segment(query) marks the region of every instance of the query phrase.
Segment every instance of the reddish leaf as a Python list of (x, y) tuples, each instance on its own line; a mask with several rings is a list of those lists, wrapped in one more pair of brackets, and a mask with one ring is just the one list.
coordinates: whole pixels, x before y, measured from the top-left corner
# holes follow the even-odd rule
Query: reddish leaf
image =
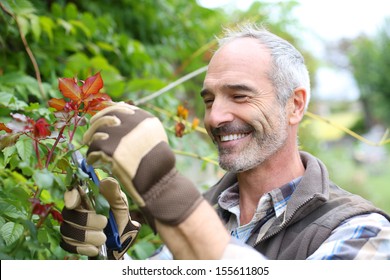
[(100, 72), (98, 72), (98, 73), (86, 79), (82, 86), (83, 98), (87, 98), (88, 96), (92, 94), (93, 95), (97, 94), (102, 89), (103, 85), (103, 81), (101, 77)]
[(61, 213), (58, 211), (54, 209), (51, 209), (50, 213), (53, 217), (56, 220), (60, 223), (64, 222), (63, 221), (63, 218)]
[(0, 123), (0, 131), (4, 130), (5, 132), (10, 133), (13, 131), (4, 124), (5, 123)]
[(81, 98), (81, 90), (77, 83), (77, 80), (72, 78), (59, 78), (59, 89), (63, 95), (65, 97), (69, 98), (74, 101), (79, 101)]
[(88, 98), (84, 100), (84, 104), (86, 112), (92, 115), (96, 112), (101, 110), (111, 105), (112, 101), (110, 97), (107, 94), (99, 93), (98, 94), (92, 95), (88, 97)]
[(68, 112), (78, 110), (78, 106), (76, 101), (68, 101), (70, 102), (66, 102), (64, 109), (65, 112)]
[(66, 104), (66, 101), (63, 99), (53, 98), (48, 101), (49, 108), (50, 107), (51, 107), (57, 110), (58, 111), (62, 111), (64, 108)]
[(31, 198), (30, 201), (33, 207), (32, 212), (32, 213), (40, 216), (43, 217), (47, 216), (47, 215), (53, 206), (54, 205), (53, 203), (47, 204), (42, 204), (40, 200), (36, 198)]
[(34, 125), (34, 136), (38, 138), (44, 138), (51, 135), (51, 132), (48, 127), (50, 126), (44, 118), (39, 118)]

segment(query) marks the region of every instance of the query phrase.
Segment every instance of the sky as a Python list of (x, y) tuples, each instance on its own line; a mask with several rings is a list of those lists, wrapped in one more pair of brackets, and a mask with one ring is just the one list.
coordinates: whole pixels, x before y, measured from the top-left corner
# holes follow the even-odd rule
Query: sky
[[(335, 39), (343, 37), (352, 37), (362, 32), (371, 33), (377, 29), (385, 16), (390, 16), (390, 1), (386, 0), (296, 0), (299, 4), (294, 10), (297, 16), (303, 24), (307, 26), (319, 35), (325, 39)], [(255, 0), (198, 0), (201, 5), (212, 8), (215, 7), (235, 7), (242, 10), (248, 9)], [(262, 0), (262, 2), (282, 2), (277, 0)]]
[[(385, 17), (390, 18), (390, 0), (298, 0), (299, 4), (293, 11), (300, 22), (307, 30), (304, 36), (312, 47), (321, 58), (326, 59), (325, 43), (336, 42), (343, 38), (353, 38), (363, 33), (369, 35), (374, 35), (383, 23)], [(328, 99), (343, 99), (352, 100), (358, 98), (358, 91), (354, 82), (351, 74), (345, 70), (335, 67), (323, 67), (318, 72), (318, 85), (313, 91), (319, 98)], [(200, 4), (209, 8), (218, 7), (235, 8), (243, 10), (247, 9), (255, 0), (199, 0)], [(261, 1), (266, 2), (280, 2), (276, 0)]]

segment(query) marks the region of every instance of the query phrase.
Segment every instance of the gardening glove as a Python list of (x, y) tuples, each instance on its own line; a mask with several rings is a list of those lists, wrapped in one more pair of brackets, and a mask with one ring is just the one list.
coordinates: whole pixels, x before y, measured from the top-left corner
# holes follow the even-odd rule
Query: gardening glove
[[(95, 210), (86, 210), (87, 206), (83, 206), (79, 191), (75, 188), (65, 193), (65, 206), (62, 213), (64, 220), (61, 226), (62, 241), (60, 245), (64, 249), (72, 253), (76, 253), (93, 257), (99, 255), (99, 248), (106, 242), (106, 236), (104, 232), (107, 222), (106, 216), (96, 214)], [(120, 238), (121, 246), (120, 250), (107, 248), (107, 258), (110, 260), (116, 260), (121, 259), (135, 240), (140, 228), (140, 224), (136, 221), (132, 221), (130, 215), (128, 207), (127, 197), (120, 189), (118, 182), (113, 178), (107, 178), (100, 181), (99, 187), (100, 191), (110, 205), (110, 209), (114, 216)]]
[(60, 243), (61, 248), (69, 252), (84, 255), (91, 257), (97, 256), (99, 253), (99, 248), (106, 242), (106, 236), (103, 231), (107, 224), (107, 218), (103, 215), (99, 215), (86, 204), (86, 200), (81, 198), (85, 196), (85, 195), (80, 187), (75, 187), (65, 192), (64, 199), (65, 205), (62, 211), (63, 221), (60, 227), (60, 230), (62, 239)]
[(87, 160), (88, 164), (107, 168), (121, 183), (127, 193), (140, 208), (148, 222), (155, 231), (155, 219), (162, 223), (174, 226), (179, 224), (187, 218), (203, 199), (200, 193), (188, 179), (179, 174), (175, 166), (175, 157), (168, 144), (167, 136), (161, 122), (154, 116), (136, 107), (123, 103), (118, 103), (99, 112), (91, 118), (91, 126), (86, 132), (83, 140), (89, 147), (87, 154)]
[(137, 221), (132, 221), (129, 210), (127, 198), (125, 193), (121, 191), (119, 183), (113, 178), (109, 177), (100, 181), (100, 185), (99, 189), (102, 194), (106, 199), (110, 205), (110, 208), (114, 216), (117, 225), (118, 231), (120, 237), (121, 249), (119, 250), (107, 248), (108, 259), (113, 260), (117, 260), (122, 259), (122, 257), (127, 251), (133, 243), (137, 236), (140, 229), (140, 225)]

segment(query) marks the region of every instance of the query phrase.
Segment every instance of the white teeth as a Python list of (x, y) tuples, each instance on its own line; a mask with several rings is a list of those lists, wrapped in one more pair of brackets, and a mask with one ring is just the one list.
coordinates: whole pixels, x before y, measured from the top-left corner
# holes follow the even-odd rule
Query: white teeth
[(222, 143), (223, 142), (229, 141), (236, 140), (240, 139), (246, 136), (246, 134), (232, 134), (230, 135), (225, 135), (220, 137)]

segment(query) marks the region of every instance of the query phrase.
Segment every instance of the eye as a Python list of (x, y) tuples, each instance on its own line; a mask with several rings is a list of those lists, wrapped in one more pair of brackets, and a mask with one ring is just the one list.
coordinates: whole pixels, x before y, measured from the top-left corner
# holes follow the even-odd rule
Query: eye
[(243, 95), (241, 94), (239, 95), (234, 95), (233, 98), (236, 102), (246, 102), (248, 100), (248, 96), (247, 95)]
[(204, 98), (203, 101), (206, 106), (206, 108), (207, 108), (211, 107), (214, 101), (214, 98), (210, 98), (212, 97), (208, 98)]

